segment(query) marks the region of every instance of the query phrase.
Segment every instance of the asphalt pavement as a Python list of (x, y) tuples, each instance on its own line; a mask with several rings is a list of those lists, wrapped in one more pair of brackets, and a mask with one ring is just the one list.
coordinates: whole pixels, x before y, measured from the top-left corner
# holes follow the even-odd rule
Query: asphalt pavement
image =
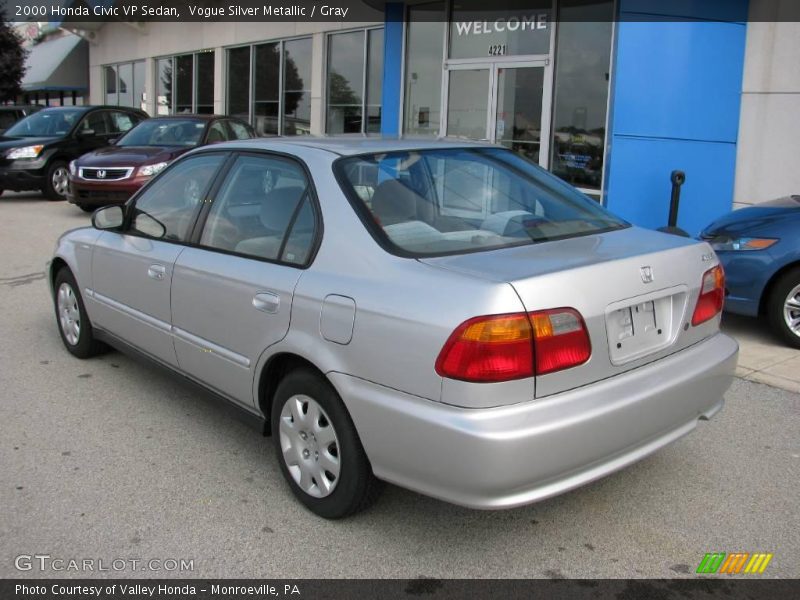
[[(80, 576), (317, 578), (322, 577), (512, 577), (691, 577), (706, 552), (769, 552), (775, 554), (763, 577), (800, 577), (800, 395), (738, 378), (728, 394), (725, 410), (683, 439), (634, 466), (568, 494), (520, 509), (493, 512), (469, 511), (389, 485), (375, 508), (355, 517), (332, 523), (316, 517), (297, 504), (281, 477), (270, 440), (260, 436), (213, 402), (158, 371), (116, 352), (86, 362), (71, 357), (60, 344), (43, 270), (60, 232), (89, 224), (88, 216), (72, 205), (44, 201), (34, 194), (7, 194), (0, 197), (0, 566), (0, 577), (76, 577)], [(159, 572), (130, 566), (133, 560), (161, 560)], [(93, 560), (94, 571), (68, 570), (70, 560)], [(191, 562), (191, 570), (170, 569), (170, 560)], [(113, 571), (113, 560), (125, 561), (125, 570)]]

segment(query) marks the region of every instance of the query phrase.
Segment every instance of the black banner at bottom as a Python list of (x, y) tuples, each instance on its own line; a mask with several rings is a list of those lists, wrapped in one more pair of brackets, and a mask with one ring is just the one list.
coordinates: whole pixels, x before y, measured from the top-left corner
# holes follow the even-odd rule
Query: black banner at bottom
[(780, 580), (757, 579), (698, 578), (694, 579), (576, 580), (563, 579), (555, 580), (452, 580), (448, 579), (378, 580), (232, 580), (190, 580), (82, 579), (0, 580), (0, 599), (5, 600), (115, 600), (138, 599), (165, 600), (256, 599), (301, 599), (306, 600), (349, 599), (426, 599), (444, 600), (470, 598), (499, 598), (508, 599), (555, 598), (573, 600), (612, 598), (616, 600), (667, 599), (747, 599), (800, 598), (800, 579)]

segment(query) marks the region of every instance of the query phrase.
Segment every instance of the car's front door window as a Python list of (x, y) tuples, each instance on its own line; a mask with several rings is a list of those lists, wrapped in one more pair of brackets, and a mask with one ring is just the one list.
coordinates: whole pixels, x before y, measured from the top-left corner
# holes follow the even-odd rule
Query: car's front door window
[(96, 136), (100, 136), (108, 134), (108, 129), (103, 110), (89, 114), (81, 123), (79, 127), (79, 132), (82, 133)]
[(173, 241), (183, 242), (187, 240), (193, 223), (215, 173), (223, 162), (225, 154), (215, 153), (190, 157), (178, 163), (166, 172), (143, 192), (136, 201), (133, 208), (130, 231), (144, 236)]

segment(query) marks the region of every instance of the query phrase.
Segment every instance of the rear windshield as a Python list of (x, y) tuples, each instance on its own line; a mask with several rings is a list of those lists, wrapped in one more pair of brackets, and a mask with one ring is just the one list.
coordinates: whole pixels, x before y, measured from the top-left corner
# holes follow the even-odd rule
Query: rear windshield
[(155, 119), (153, 120), (145, 120), (136, 126), (117, 142), (117, 146), (185, 146), (189, 147), (198, 145), (207, 124), (203, 121), (186, 119)]
[(516, 246), (603, 232), (628, 227), (627, 223), (610, 214), (595, 202), (539, 167), (510, 151), (499, 148), (471, 148), (404, 151), (349, 157), (336, 162), (336, 170), (340, 183), (373, 233), (390, 251), (407, 256), (433, 256)]

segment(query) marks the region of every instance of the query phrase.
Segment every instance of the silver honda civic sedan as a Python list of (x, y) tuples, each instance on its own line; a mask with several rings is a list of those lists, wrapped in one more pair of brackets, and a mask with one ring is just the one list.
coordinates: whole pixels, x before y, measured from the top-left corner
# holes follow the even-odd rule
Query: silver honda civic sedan
[(90, 227), (69, 231), (59, 239), (49, 270), (58, 330), (68, 351), (82, 359), (113, 347), (145, 356), (236, 407), (273, 440), (282, 474), (300, 501), (319, 516), (338, 519), (369, 506), (385, 481), (460, 505), (487, 509), (515, 507), (565, 492), (631, 464), (684, 435), (721, 409), (736, 366), (738, 344), (718, 330), (724, 295), (724, 273), (708, 244), (632, 226), (534, 164), (503, 148), (457, 140), (308, 139), (239, 141), (197, 149), (172, 164), (124, 205), (97, 210)]

